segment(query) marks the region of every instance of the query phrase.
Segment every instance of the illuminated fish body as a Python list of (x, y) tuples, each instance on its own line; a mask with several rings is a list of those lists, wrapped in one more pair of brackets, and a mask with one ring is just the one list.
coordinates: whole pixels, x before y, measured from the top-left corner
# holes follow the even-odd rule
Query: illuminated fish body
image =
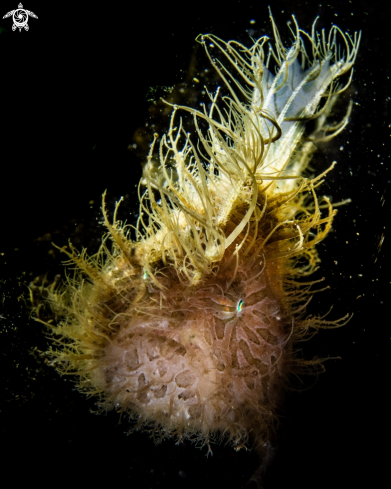
[[(305, 306), (312, 294), (309, 283), (296, 280), (313, 272), (319, 262), (315, 246), (327, 235), (336, 211), (326, 197), (323, 216), (314, 190), (328, 170), (312, 179), (303, 176), (314, 150), (313, 140), (329, 139), (345, 127), (351, 110), (339, 125), (328, 127), (327, 117), (341, 90), (335, 81), (352, 69), (358, 50), (359, 36), (352, 38), (333, 25), (329, 35), (306, 34), (295, 24), (293, 47), (285, 50), (273, 20), (275, 50), (265, 55), (266, 36), (261, 38), (249, 49), (233, 41), (225, 43), (211, 34), (200, 37), (211, 61), (224, 80), (230, 97), (209, 94), (210, 109), (202, 111), (175, 105), (167, 134), (153, 142), (140, 187), (140, 211), (135, 240), (130, 240), (127, 229), (116, 218), (110, 223), (103, 203), (104, 219), (114, 246), (110, 252), (104, 242), (95, 258), (64, 249), (80, 269), (77, 277), (62, 289), (48, 288), (50, 302), (59, 319), (56, 326), (49, 325), (57, 346), (47, 353), (60, 373), (76, 375), (80, 390), (98, 397), (101, 410), (116, 409), (137, 420), (136, 428), (153, 427), (154, 436), (188, 438), (209, 446), (209, 441), (222, 439), (239, 448), (249, 443), (261, 451), (267, 444), (288, 375), (322, 365), (320, 360), (306, 361), (295, 356), (293, 347), (317, 329), (342, 325), (342, 321), (327, 321), (320, 317), (305, 317)], [(181, 109), (193, 114), (196, 134), (189, 135), (176, 115)], [(316, 120), (314, 132), (304, 137), (307, 121)], [(278, 69), (274, 76), (269, 69), (272, 56)], [(342, 53), (336, 37), (341, 36), (345, 48)], [(200, 120), (209, 127), (206, 132), (201, 129)], [(218, 52), (228, 63), (219, 62)], [(308, 57), (304, 37), (312, 55)]]

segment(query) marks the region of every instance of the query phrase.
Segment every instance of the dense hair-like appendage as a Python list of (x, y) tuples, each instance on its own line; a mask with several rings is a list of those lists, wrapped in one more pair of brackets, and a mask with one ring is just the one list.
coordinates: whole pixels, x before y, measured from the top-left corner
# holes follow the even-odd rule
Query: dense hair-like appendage
[[(328, 36), (314, 32), (309, 36), (295, 24), (293, 47), (284, 48), (273, 20), (275, 47), (266, 54), (267, 37), (262, 37), (249, 49), (233, 41), (226, 43), (211, 35), (201, 36), (210, 60), (224, 81), (230, 95), (209, 94), (210, 104), (204, 111), (174, 106), (168, 133), (160, 139), (155, 135), (139, 190), (140, 206), (136, 240), (131, 240), (126, 227), (115, 218), (109, 222), (103, 198), (103, 216), (113, 245), (110, 252), (105, 238), (98, 254), (90, 258), (72, 248), (64, 249), (80, 271), (63, 287), (48, 287), (48, 298), (57, 319), (49, 326), (56, 346), (47, 353), (59, 372), (76, 376), (80, 390), (98, 396), (100, 409), (118, 409), (137, 421), (136, 428), (153, 425), (155, 436), (187, 437), (208, 445), (210, 440), (225, 440), (240, 448), (250, 442), (261, 450), (271, 435), (283, 390), (290, 374), (321, 366), (321, 360), (304, 361), (294, 354), (295, 345), (318, 328), (339, 326), (343, 322), (305, 316), (305, 306), (311, 296), (314, 282), (302, 282), (298, 278), (312, 274), (319, 262), (315, 246), (328, 234), (336, 211), (326, 197), (320, 205), (315, 190), (329, 170), (311, 179), (304, 176), (315, 147), (313, 142), (333, 137), (347, 124), (350, 109), (341, 124), (328, 126), (327, 117), (342, 88), (335, 81), (353, 68), (360, 38), (343, 34), (335, 25)], [(183, 110), (193, 114), (195, 134), (188, 134), (178, 113)], [(306, 121), (317, 120), (312, 134), (305, 133)], [(270, 73), (271, 58), (276, 62), (277, 74)], [(341, 36), (343, 51), (336, 41)]]

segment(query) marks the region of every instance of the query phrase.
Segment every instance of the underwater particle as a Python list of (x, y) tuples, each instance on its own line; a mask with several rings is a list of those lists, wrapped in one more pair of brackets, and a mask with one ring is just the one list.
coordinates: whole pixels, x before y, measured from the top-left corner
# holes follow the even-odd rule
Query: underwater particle
[[(315, 190), (332, 167), (312, 179), (305, 176), (317, 142), (330, 140), (346, 126), (352, 107), (340, 124), (329, 124), (329, 114), (340, 94), (350, 83), (349, 75), (357, 54), (360, 36), (344, 34), (336, 25), (327, 33), (303, 34), (293, 17), (293, 47), (285, 49), (273, 19), (274, 45), (266, 54), (267, 36), (260, 37), (250, 49), (234, 41), (225, 42), (211, 34), (198, 39), (224, 83), (229, 96), (208, 93), (210, 106), (201, 110), (174, 105), (168, 134), (154, 137), (139, 188), (140, 208), (135, 240), (130, 239), (125, 226), (117, 220), (118, 202), (112, 223), (108, 220), (104, 198), (102, 208), (105, 224), (113, 244), (110, 252), (105, 238), (96, 257), (77, 253), (71, 244), (63, 250), (77, 266), (78, 274), (62, 287), (49, 287), (46, 292), (56, 320), (47, 324), (55, 341), (47, 355), (61, 374), (73, 374), (81, 391), (98, 397), (101, 410), (117, 409), (137, 421), (136, 428), (148, 428), (156, 438), (175, 435), (179, 440), (189, 438), (209, 447), (210, 441), (224, 440), (238, 449), (248, 445), (262, 452), (269, 444), (285, 384), (291, 374), (321, 366), (321, 360), (308, 361), (294, 356), (295, 345), (309, 337), (316, 329), (340, 326), (344, 321), (327, 321), (322, 317), (305, 317), (305, 306), (312, 294), (311, 286), (317, 282), (299, 281), (314, 271), (320, 262), (315, 246), (329, 234), (336, 211), (325, 196), (321, 206)], [(192, 114), (196, 134), (191, 135), (185, 129), (180, 110)], [(336, 83), (346, 75), (345, 88)], [(306, 132), (307, 122), (312, 121), (311, 133)], [(276, 75), (271, 72), (274, 59)]]

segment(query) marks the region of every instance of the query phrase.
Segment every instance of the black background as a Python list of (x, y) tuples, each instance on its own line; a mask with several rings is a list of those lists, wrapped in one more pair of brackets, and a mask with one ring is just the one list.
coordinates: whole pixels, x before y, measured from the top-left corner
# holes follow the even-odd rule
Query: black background
[[(97, 250), (103, 230), (99, 223), (101, 195), (107, 188), (109, 209), (123, 195), (125, 199), (120, 216), (134, 222), (137, 211), (137, 185), (141, 172), (140, 145), (130, 150), (136, 130), (152, 124), (150, 99), (156, 87), (174, 86), (185, 79), (197, 34), (211, 32), (224, 39), (237, 39), (249, 45), (248, 30), (256, 37), (271, 32), (266, 1), (158, 3), (130, 2), (103, 5), (27, 2), (23, 4), (40, 18), (29, 20), (30, 31), (12, 32), (11, 18), (0, 21), (1, 146), (0, 187), (1, 223), (0, 231), (1, 363), (0, 421), (2, 478), (12, 477), (13, 485), (39, 482), (42, 487), (62, 483), (105, 485), (109, 483), (139, 489), (199, 487), (242, 488), (258, 463), (254, 454), (215, 445), (213, 458), (187, 442), (178, 446), (170, 439), (156, 447), (146, 434), (125, 435), (127, 423), (114, 413), (99, 417), (89, 413), (95, 402), (74, 391), (72, 383), (47, 367), (36, 351), (48, 346), (39, 323), (30, 320), (24, 300), (28, 284), (34, 277), (47, 272), (50, 279), (62, 271), (61, 256), (49, 243), (64, 244), (69, 236), (77, 247), (85, 246), (92, 253)], [(391, 85), (389, 24), (391, 9), (376, 1), (291, 2), (279, 0), (270, 5), (284, 40), (289, 37), (286, 23), (294, 12), (301, 28), (310, 30), (314, 18), (320, 14), (319, 27), (330, 27), (332, 21), (347, 31), (362, 30), (363, 36), (354, 74), (352, 96), (355, 103), (349, 128), (319, 152), (319, 162), (339, 162), (321, 190), (336, 201), (351, 197), (352, 203), (339, 209), (332, 234), (319, 247), (323, 265), (315, 278), (325, 277), (330, 290), (314, 297), (309, 312), (326, 312), (333, 304), (332, 319), (353, 312), (353, 319), (342, 329), (321, 332), (303, 348), (307, 357), (341, 356), (341, 360), (328, 360), (326, 374), (305, 381), (303, 392), (288, 394), (281, 424), (276, 457), (264, 481), (267, 488), (391, 487), (389, 472), (391, 331), (390, 324), (390, 201)], [(17, 0), (1, 2), (2, 15), (16, 7)], [(208, 65), (201, 48), (196, 54), (200, 70)], [(167, 93), (158, 88), (156, 95)]]

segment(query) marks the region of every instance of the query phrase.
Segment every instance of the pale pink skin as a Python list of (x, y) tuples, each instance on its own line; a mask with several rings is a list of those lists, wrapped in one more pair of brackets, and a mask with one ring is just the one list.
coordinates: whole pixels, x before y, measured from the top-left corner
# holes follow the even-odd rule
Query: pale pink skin
[[(177, 279), (168, 284), (163, 309), (154, 307), (160, 293), (151, 294), (140, 309), (149, 304), (155, 317), (137, 315), (129, 320), (117, 318), (121, 324), (118, 334), (105, 348), (98, 367), (92, 372), (91, 380), (97, 389), (105, 391), (113, 405), (133, 411), (147, 421), (162, 424), (167, 430), (188, 435), (199, 433), (205, 441), (214, 434), (226, 432), (236, 446), (246, 442), (248, 431), (261, 432), (265, 430), (266, 419), (274, 417), (273, 406), (279, 403), (279, 390), (277, 385), (286, 373), (284, 363), (289, 348), (290, 320), (283, 311), (268, 282), (267, 276), (259, 259), (250, 267), (248, 262), (238, 273), (234, 282), (228, 290), (224, 290), (234, 264), (196, 288), (186, 288)], [(243, 301), (241, 311), (237, 306)]]

